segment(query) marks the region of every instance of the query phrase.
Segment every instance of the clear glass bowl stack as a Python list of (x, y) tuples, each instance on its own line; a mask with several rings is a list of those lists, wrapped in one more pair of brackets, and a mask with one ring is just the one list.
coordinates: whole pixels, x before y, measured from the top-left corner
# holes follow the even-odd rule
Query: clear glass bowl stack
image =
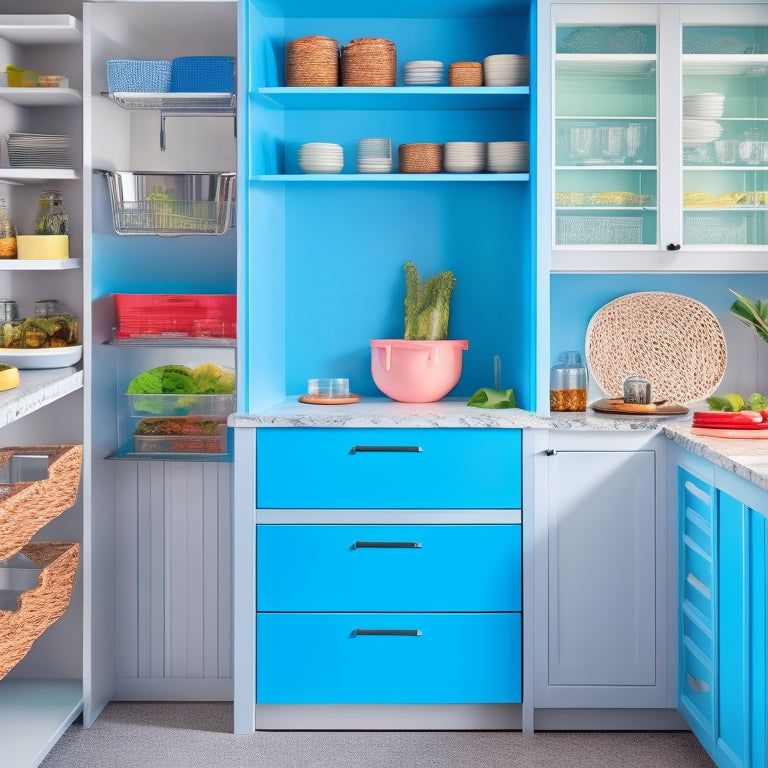
[(364, 138), (357, 141), (357, 169), (358, 173), (389, 173), (392, 169), (392, 141), (388, 138)]

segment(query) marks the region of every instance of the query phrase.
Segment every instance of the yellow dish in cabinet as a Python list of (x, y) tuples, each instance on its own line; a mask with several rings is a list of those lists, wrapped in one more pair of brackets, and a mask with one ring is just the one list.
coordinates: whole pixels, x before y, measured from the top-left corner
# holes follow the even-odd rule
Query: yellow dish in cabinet
[(12, 389), (19, 385), (20, 381), (19, 370), (14, 366), (0, 363), (0, 391), (3, 391)]
[(17, 251), (19, 260), (52, 260), (65, 259), (69, 257), (68, 235), (17, 235)]

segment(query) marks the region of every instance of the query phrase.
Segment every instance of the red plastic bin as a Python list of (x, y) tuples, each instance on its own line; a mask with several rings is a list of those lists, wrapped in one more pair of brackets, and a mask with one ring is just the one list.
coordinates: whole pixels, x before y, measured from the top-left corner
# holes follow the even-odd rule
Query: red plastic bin
[(236, 294), (113, 294), (117, 316), (117, 328), (114, 335), (116, 339), (164, 337), (193, 337), (236, 338)]

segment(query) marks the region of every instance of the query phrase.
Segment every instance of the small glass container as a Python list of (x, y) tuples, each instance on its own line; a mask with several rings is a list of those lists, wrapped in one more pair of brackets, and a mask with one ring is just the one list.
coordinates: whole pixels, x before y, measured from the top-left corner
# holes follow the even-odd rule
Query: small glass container
[(45, 190), (40, 194), (38, 212), (35, 223), (34, 234), (39, 235), (69, 235), (69, 216), (63, 204), (63, 194), (55, 190)]
[(0, 196), (0, 259), (12, 259), (17, 258), (17, 230), (10, 218), (7, 207), (6, 199)]
[(50, 317), (62, 314), (61, 305), (59, 301), (55, 299), (41, 299), (34, 302), (34, 317)]
[(314, 396), (319, 396), (332, 398), (337, 397), (349, 397), (349, 379), (345, 378), (318, 378), (316, 379), (308, 379), (308, 394)]
[(587, 373), (581, 355), (578, 351), (566, 351), (559, 356), (560, 362), (552, 367), (550, 383), (550, 411), (586, 411), (587, 397)]
[(18, 319), (18, 310), (16, 301), (11, 299), (0, 299), (0, 322), (4, 322), (13, 321)]
[(634, 375), (626, 378), (623, 383), (623, 398), (625, 403), (632, 404), (650, 404), (652, 401), (652, 385), (649, 379), (639, 376)]

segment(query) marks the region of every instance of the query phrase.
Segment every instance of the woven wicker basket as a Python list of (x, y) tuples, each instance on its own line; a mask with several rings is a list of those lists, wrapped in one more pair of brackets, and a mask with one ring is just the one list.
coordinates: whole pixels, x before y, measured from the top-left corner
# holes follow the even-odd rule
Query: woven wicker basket
[(714, 392), (722, 380), (726, 365), (726, 347), (723, 332), (715, 315), (704, 305), (686, 296), (661, 292), (640, 292), (625, 295), (613, 300), (597, 311), (590, 321), (586, 335), (586, 351), (588, 367), (596, 382), (608, 397), (623, 397), (623, 380), (631, 375), (639, 375), (651, 380), (654, 399), (665, 399), (682, 404), (703, 400)]
[(399, 168), (401, 173), (439, 173), (442, 169), (442, 161), (443, 149), (442, 144), (424, 143), (411, 143), (399, 145)]
[(342, 47), (341, 64), (341, 82), (342, 86), (363, 87), (373, 86), (380, 87), (392, 87), (396, 85), (396, 74), (397, 70), (396, 55), (396, 47), (394, 43), (382, 38), (359, 38)]
[(79, 559), (79, 543), (30, 543), (21, 549), (21, 553), (42, 568), (36, 586), (21, 593), (18, 598), (16, 611), (0, 610), (0, 680), (28, 653), (37, 638), (65, 612), (69, 602)]
[(470, 87), (482, 86), (483, 82), (483, 72), (482, 63), (478, 62), (453, 62), (449, 68), (449, 86), (472, 86)]
[(5, 467), (13, 454), (35, 454), (48, 456), (48, 476), (44, 480), (0, 484), (0, 561), (7, 559), (20, 550), (45, 525), (71, 506), (76, 499), (82, 463), (82, 445), (65, 445), (40, 447), (34, 446), (0, 448), (0, 466)]
[(296, 39), (286, 44), (286, 86), (293, 87), (334, 87), (339, 85), (339, 45), (337, 40), (327, 37), (314, 35)]

